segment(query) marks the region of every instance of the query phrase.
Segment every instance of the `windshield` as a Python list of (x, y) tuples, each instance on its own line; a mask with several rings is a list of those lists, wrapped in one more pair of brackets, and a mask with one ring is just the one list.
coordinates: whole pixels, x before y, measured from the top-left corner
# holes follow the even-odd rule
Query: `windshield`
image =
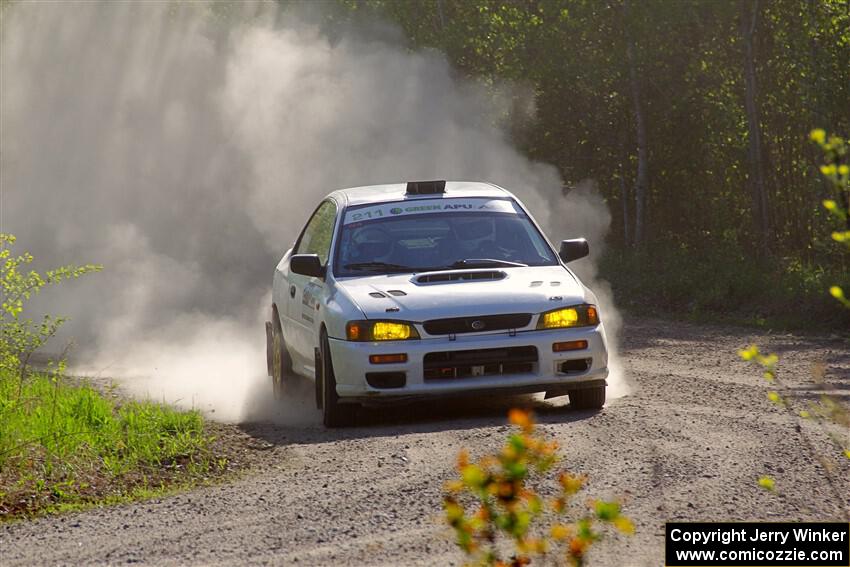
[(428, 199), (351, 208), (346, 211), (336, 248), (334, 272), (337, 276), (430, 271), (442, 269), (558, 265), (553, 252), (525, 213), (511, 199), (458, 199)]

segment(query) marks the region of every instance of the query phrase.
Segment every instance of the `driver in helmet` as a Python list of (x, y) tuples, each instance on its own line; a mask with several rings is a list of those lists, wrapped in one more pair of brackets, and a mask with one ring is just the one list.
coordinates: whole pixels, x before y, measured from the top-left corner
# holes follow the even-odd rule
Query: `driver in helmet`
[(364, 227), (352, 234), (350, 260), (357, 262), (383, 262), (390, 263), (390, 258), (394, 248), (394, 244), (388, 233), (383, 229), (375, 227)]

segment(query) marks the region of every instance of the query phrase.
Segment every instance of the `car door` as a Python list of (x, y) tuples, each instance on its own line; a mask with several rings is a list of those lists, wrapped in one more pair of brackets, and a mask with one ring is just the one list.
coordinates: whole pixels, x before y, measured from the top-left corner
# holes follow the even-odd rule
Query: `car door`
[[(286, 314), (290, 331), (287, 335), (287, 339), (291, 344), (290, 352), (297, 358), (296, 363), (302, 366), (312, 367), (314, 360), (313, 353), (317, 343), (316, 334), (319, 303), (325, 283), (322, 279), (297, 274), (289, 270)], [(317, 254), (323, 266), (327, 267), (338, 208), (332, 199), (322, 202), (311, 217), (294, 249), (292, 254)]]

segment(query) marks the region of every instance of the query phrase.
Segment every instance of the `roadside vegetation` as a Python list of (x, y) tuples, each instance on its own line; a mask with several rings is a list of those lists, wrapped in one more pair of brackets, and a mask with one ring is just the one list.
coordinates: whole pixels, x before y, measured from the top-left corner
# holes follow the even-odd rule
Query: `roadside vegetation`
[(834, 301), (827, 292), (835, 283), (850, 289), (850, 273), (820, 265), (812, 266), (792, 257), (775, 259), (765, 262), (748, 255), (746, 251), (731, 245), (690, 246), (680, 243), (671, 243), (649, 252), (633, 252), (615, 248), (606, 252), (600, 263), (600, 276), (611, 283), (617, 306), (635, 316), (672, 317), (700, 322), (737, 324), (774, 329), (796, 329), (817, 332), (841, 332), (850, 327), (850, 312), (835, 309)]
[(459, 477), (446, 483), (444, 501), (445, 519), (455, 532), (456, 543), (465, 554), (469, 565), (496, 567), (517, 567), (535, 562), (580, 567), (586, 564), (590, 548), (604, 537), (606, 525), (630, 536), (635, 529), (631, 520), (621, 512), (621, 504), (616, 501), (589, 500), (581, 506), (573, 502), (586, 484), (586, 477), (564, 472), (557, 474), (556, 483), (548, 482), (546, 476), (558, 462), (558, 443), (546, 439), (536, 431), (533, 416), (525, 410), (514, 409), (509, 412), (509, 420), (517, 429), (509, 435), (499, 454), (483, 456), (472, 462), (466, 449), (458, 455), (457, 466)]
[(206, 480), (226, 467), (226, 460), (215, 456), (211, 437), (199, 412), (183, 412), (155, 403), (122, 400), (111, 392), (98, 389), (81, 380), (66, 377), (63, 360), (52, 362), (44, 369), (32, 369), (31, 356), (56, 334), (64, 319), (47, 315), (37, 322), (27, 317), (27, 302), (45, 287), (101, 270), (100, 265), (67, 266), (42, 273), (27, 269), (34, 260), (30, 254), (13, 255), (14, 235), (0, 234), (2, 304), (0, 314), (0, 521), (146, 496)]
[[(778, 369), (780, 358), (774, 353), (763, 353), (756, 344), (739, 351), (739, 356), (761, 368), (764, 378), (774, 387), (766, 394), (770, 401), (802, 419), (814, 421), (833, 443), (835, 454), (819, 455), (825, 476), (836, 502), (842, 501), (835, 477), (834, 458), (850, 458), (850, 407), (842, 396), (829, 392), (833, 389), (826, 377), (826, 371), (821, 365), (812, 370), (813, 385), (822, 392), (816, 400), (797, 404), (780, 378)], [(819, 146), (824, 156), (824, 162), (820, 169), (823, 176), (836, 190), (837, 199), (823, 199), (823, 208), (835, 219), (836, 224), (830, 236), (839, 246), (837, 253), (850, 252), (850, 164), (847, 163), (850, 151), (846, 140), (834, 134), (828, 136), (824, 130), (816, 129), (810, 133), (811, 140)], [(831, 310), (850, 312), (850, 299), (847, 295), (846, 286), (832, 284), (829, 289)], [(776, 480), (770, 476), (763, 476), (758, 481), (759, 485), (770, 491), (776, 490)], [(850, 510), (844, 509), (845, 519), (850, 520)]]

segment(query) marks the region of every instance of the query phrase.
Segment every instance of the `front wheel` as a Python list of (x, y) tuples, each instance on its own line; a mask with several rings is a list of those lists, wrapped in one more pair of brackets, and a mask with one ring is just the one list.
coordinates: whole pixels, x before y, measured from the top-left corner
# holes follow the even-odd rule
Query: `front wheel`
[(277, 313), (273, 311), (273, 321), (267, 324), (267, 363), (269, 367), (269, 373), (272, 379), (273, 393), (275, 399), (280, 400), (284, 398), (288, 386), (291, 386), (292, 362), (285, 344), (282, 331)]
[(606, 386), (602, 385), (584, 389), (569, 391), (570, 408), (584, 410), (590, 410), (601, 409), (604, 405), (606, 397)]
[(340, 403), (336, 388), (336, 382), (328, 339), (326, 335), (322, 332), (320, 347), (320, 363), (317, 369), (317, 382), (321, 387), (321, 393), (323, 420), (324, 425), (331, 428), (344, 427), (354, 424), (357, 408), (356, 404), (348, 404)]

